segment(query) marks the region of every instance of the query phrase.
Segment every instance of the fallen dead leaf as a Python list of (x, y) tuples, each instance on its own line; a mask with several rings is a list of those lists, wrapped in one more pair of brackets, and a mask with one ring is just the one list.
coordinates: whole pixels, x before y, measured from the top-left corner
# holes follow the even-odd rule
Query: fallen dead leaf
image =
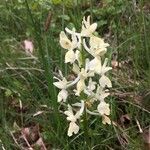
[(112, 60), (111, 63), (111, 65), (113, 69), (120, 68), (122, 67), (121, 63), (115, 60)]
[(120, 121), (122, 125), (124, 128), (129, 125), (131, 120), (129, 116), (129, 114), (124, 114), (126, 115), (122, 115), (120, 118)]
[(33, 53), (34, 46), (32, 41), (28, 40), (24, 40), (24, 48), (27, 55), (29, 55)]
[(29, 142), (29, 143), (33, 143), (37, 141), (39, 138), (39, 127), (37, 124), (36, 126), (24, 128), (21, 130), (22, 135), (24, 135)]
[(143, 131), (142, 135), (144, 143), (144, 146), (145, 150), (150, 150), (150, 126), (149, 129)]
[(41, 137), (36, 141), (36, 143), (32, 145), (33, 149), (35, 146), (37, 148), (38, 146), (39, 150), (47, 150), (43, 141)]

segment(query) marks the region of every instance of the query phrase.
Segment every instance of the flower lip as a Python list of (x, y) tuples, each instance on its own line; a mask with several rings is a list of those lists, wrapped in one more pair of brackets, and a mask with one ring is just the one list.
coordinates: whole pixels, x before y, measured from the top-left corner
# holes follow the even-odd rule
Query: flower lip
[(101, 101), (103, 102), (100, 102), (97, 108), (97, 109), (101, 116), (102, 115), (110, 115), (110, 111), (109, 104), (105, 103), (107, 102)]

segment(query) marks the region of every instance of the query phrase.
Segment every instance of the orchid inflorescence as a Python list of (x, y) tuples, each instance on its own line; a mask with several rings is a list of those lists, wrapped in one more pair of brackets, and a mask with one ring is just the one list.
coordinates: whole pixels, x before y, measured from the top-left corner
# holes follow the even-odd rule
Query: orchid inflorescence
[[(104, 42), (104, 39), (98, 37), (94, 35), (97, 27), (97, 23), (90, 24), (90, 16), (88, 16), (87, 19), (83, 18), (82, 24), (82, 28), (81, 33), (77, 33), (74, 28), (72, 30), (65, 28), (66, 33), (63, 31), (61, 31), (60, 36), (60, 43), (61, 47), (67, 50), (65, 57), (65, 63), (70, 63), (72, 66), (72, 70), (75, 74), (75, 78), (73, 81), (69, 81), (65, 78), (60, 70), (59, 71), (60, 78), (54, 77), (57, 81), (53, 83), (56, 87), (60, 89), (58, 94), (57, 99), (59, 103), (65, 103), (65, 104), (69, 101), (68, 110), (63, 113), (67, 116), (67, 120), (70, 122), (68, 130), (68, 136), (72, 136), (73, 134), (77, 134), (79, 130), (79, 120), (85, 111), (88, 114), (102, 116), (102, 124), (111, 124), (111, 121), (109, 117), (110, 113), (109, 103), (106, 103), (105, 99), (109, 94), (108, 88), (112, 87), (111, 81), (106, 75), (107, 72), (113, 68), (107, 66), (108, 60), (107, 58), (102, 58), (107, 51), (109, 44)], [(67, 99), (69, 95), (69, 90), (73, 90), (74, 95), (79, 98), (77, 98), (77, 102), (74, 104), (68, 100)], [(71, 39), (68, 38), (67, 34), (71, 36)], [(97, 109), (94, 111), (96, 105)], [(78, 107), (80, 109), (73, 109)]]

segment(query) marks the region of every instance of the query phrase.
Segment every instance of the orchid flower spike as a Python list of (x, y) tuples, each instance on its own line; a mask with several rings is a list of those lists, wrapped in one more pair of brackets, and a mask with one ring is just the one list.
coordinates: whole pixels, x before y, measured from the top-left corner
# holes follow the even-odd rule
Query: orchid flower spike
[[(107, 77), (107, 72), (113, 68), (108, 66), (108, 59), (103, 56), (107, 51), (109, 44), (104, 41), (104, 39), (93, 35), (97, 28), (97, 23), (90, 23), (90, 16), (86, 17), (88, 18), (83, 17), (81, 33), (76, 32), (75, 29), (71, 29), (65, 28), (65, 32), (63, 31), (60, 32), (60, 38), (59, 42), (62, 48), (66, 49), (66, 52), (64, 62), (69, 63), (72, 67), (71, 74), (71, 78), (73, 75), (72, 81), (68, 81), (62, 74), (60, 70), (59, 72), (60, 78), (54, 77), (54, 79), (58, 80), (53, 83), (60, 90), (57, 97), (57, 101), (60, 102), (64, 107), (68, 101), (68, 109), (63, 113), (66, 115), (69, 122), (68, 133), (67, 133), (69, 137), (79, 132), (79, 124), (83, 111), (89, 115), (94, 115), (102, 117), (102, 124), (111, 124), (111, 121), (109, 117), (110, 113), (110, 108), (109, 104), (104, 99), (110, 95), (108, 88), (112, 87), (111, 80)], [(68, 97), (70, 93), (79, 97), (74, 97), (75, 99), (69, 98)], [(77, 98), (77, 102), (74, 104), (70, 103)], [(97, 105), (95, 111), (95, 104)], [(87, 56), (91, 55), (91, 57)], [(80, 99), (85, 99), (83, 100)]]

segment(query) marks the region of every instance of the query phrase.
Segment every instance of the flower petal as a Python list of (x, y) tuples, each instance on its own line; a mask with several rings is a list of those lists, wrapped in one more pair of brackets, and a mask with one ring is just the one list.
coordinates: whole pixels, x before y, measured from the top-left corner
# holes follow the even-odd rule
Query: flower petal
[(79, 126), (74, 122), (70, 122), (68, 131), (68, 135), (69, 137), (73, 135), (74, 134), (72, 133), (77, 134), (79, 130)]
[(82, 91), (84, 90), (85, 86), (84, 80), (79, 80), (78, 84), (77, 82), (77, 87), (76, 94), (75, 95), (79, 96)]
[(80, 69), (78, 65), (75, 63), (73, 65), (73, 69), (72, 69), (75, 74), (79, 74), (80, 73)]
[(67, 62), (73, 63), (75, 61), (76, 57), (76, 56), (73, 50), (68, 50), (68, 51), (65, 56), (65, 63), (69, 63)]
[(66, 32), (61, 31), (60, 36), (60, 41), (59, 41), (61, 46), (65, 49), (66, 49), (70, 50), (72, 47), (72, 43), (71, 42), (67, 37), (65, 33)]
[(104, 102), (100, 102), (97, 108), (97, 109), (101, 116), (102, 115), (110, 115), (110, 111), (109, 104), (107, 104), (107, 103), (103, 101)]
[(94, 59), (89, 62), (89, 70), (95, 71), (94, 72), (99, 74), (101, 69), (101, 59), (96, 57)]
[(103, 115), (102, 118), (102, 123), (105, 124), (109, 124), (110, 126), (111, 122), (111, 121), (109, 117), (105, 115)]
[(110, 88), (111, 86), (112, 88), (112, 84), (111, 81), (107, 76), (103, 75), (99, 80), (100, 85), (104, 88), (106, 86)]
[(54, 82), (53, 85), (55, 85), (57, 88), (62, 89), (66, 88), (66, 85), (62, 82), (64, 81), (60, 81), (58, 82)]
[(60, 101), (66, 102), (66, 100), (68, 96), (68, 92), (64, 89), (62, 89), (58, 94), (57, 99), (58, 97), (58, 102), (62, 102)]

